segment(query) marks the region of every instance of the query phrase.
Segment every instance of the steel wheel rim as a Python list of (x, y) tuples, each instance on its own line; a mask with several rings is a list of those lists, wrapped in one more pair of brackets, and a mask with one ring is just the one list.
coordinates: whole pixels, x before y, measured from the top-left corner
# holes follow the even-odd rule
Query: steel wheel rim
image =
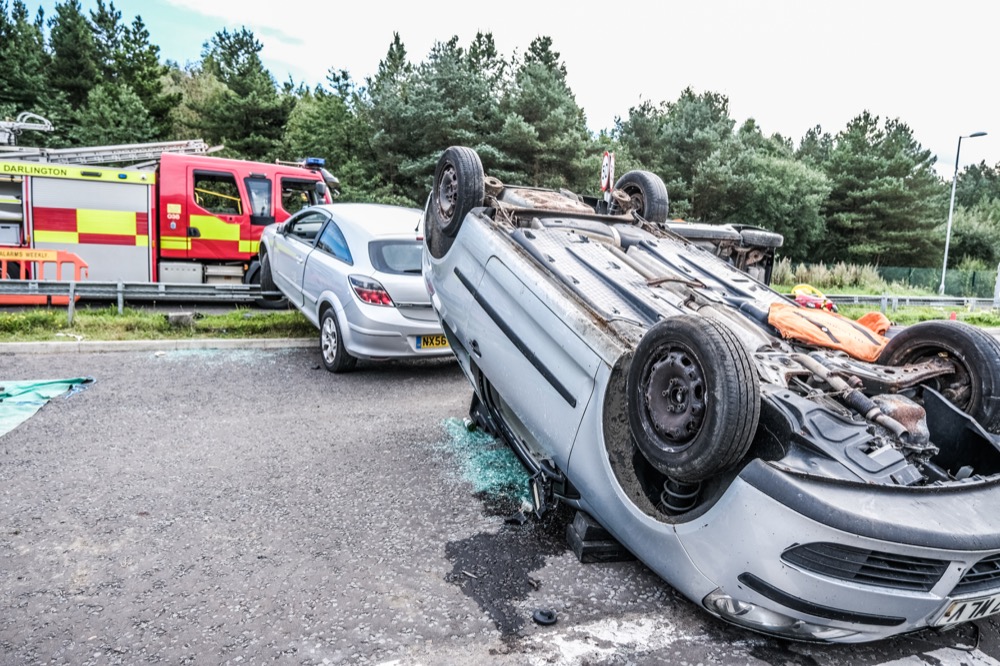
[(632, 188), (634, 189), (626, 190), (626, 194), (629, 196), (633, 210), (640, 215), (645, 215), (645, 203), (643, 194), (641, 190)]
[(447, 164), (442, 171), (438, 186), (438, 209), (444, 219), (449, 221), (453, 218), (458, 195), (458, 175), (456, 170), (452, 164)]
[(644, 411), (646, 418), (661, 440), (660, 446), (664, 451), (679, 452), (688, 448), (704, 424), (707, 407), (706, 377), (701, 366), (688, 350), (678, 347), (668, 347), (649, 364), (643, 380)]
[(321, 345), (323, 357), (327, 364), (332, 364), (336, 356), (338, 344), (338, 338), (335, 324), (332, 318), (328, 317), (323, 322), (321, 337)]

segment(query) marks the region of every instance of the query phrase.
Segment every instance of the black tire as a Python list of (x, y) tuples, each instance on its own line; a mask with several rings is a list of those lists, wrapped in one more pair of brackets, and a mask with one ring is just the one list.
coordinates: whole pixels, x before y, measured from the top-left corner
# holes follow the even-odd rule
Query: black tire
[(485, 176), (480, 158), (472, 148), (453, 146), (444, 151), (436, 167), (431, 195), (428, 203), (425, 224), (425, 231), (428, 249), (433, 257), (442, 259), (449, 250), (466, 216), (472, 209), (483, 205), (485, 197)]
[(356, 367), (357, 359), (349, 354), (344, 347), (340, 328), (333, 308), (327, 308), (322, 314), (320, 328), (320, 349), (324, 367), (332, 373), (348, 372)]
[(6, 265), (7, 279), (16, 280), (21, 280), (21, 267), (20, 263), (13, 261), (8, 261)]
[(1000, 364), (1000, 343), (993, 336), (978, 328), (958, 322), (946, 321), (927, 321), (906, 327), (890, 339), (879, 356), (878, 364), (897, 366), (925, 361), (942, 355), (954, 362), (957, 368), (955, 373), (932, 379), (927, 385), (941, 393), (950, 401), (992, 433), (1000, 434)]
[[(261, 286), (262, 291), (277, 291), (270, 265), (269, 257), (266, 253), (261, 256), (261, 265), (251, 282)], [(272, 298), (274, 297), (263, 297), (255, 300), (255, 305), (261, 309), (276, 310), (283, 310), (289, 308), (289, 301), (284, 297)]]
[(626, 380), (627, 410), (630, 429), (639, 451), (660, 472), (678, 481), (695, 482), (706, 479), (737, 463), (746, 453), (752, 442), (760, 416), (760, 386), (749, 353), (732, 331), (716, 321), (693, 315), (681, 315), (660, 322), (649, 329), (637, 346)]
[[(667, 221), (669, 213), (669, 202), (668, 193), (665, 185), (658, 175), (646, 171), (637, 170), (628, 172), (619, 178), (615, 184), (614, 189), (620, 189), (628, 195), (637, 214), (652, 223), (661, 224)], [(611, 214), (616, 214), (617, 206), (613, 204)]]
[(742, 239), (743, 244), (751, 247), (772, 248), (780, 248), (783, 244), (784, 237), (780, 234), (761, 229), (749, 228), (741, 228), (737, 227)]

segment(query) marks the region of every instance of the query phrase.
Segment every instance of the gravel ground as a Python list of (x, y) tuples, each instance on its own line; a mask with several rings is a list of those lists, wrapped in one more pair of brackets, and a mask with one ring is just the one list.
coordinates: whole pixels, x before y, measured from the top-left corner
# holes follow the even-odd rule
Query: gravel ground
[[(248, 350), (9, 355), (0, 349), (0, 381), (92, 376), (96, 382), (77, 393), (55, 399), (20, 427), (0, 437), (0, 664), (270, 663), (293, 664), (592, 664), (699, 663), (872, 664), (890, 661), (995, 664), (997, 627), (992, 621), (940, 635), (930, 632), (864, 647), (813, 646), (772, 640), (726, 626), (703, 613), (636, 562), (580, 565), (564, 543), (567, 510), (519, 526), (503, 521), (519, 505), (506, 464), (483, 442), (464, 439), (456, 420), (465, 414), (472, 391), (451, 361), (363, 364), (356, 373), (334, 376), (322, 370), (314, 350)], [(537, 608), (556, 609), (559, 623), (543, 628), (530, 620)]]

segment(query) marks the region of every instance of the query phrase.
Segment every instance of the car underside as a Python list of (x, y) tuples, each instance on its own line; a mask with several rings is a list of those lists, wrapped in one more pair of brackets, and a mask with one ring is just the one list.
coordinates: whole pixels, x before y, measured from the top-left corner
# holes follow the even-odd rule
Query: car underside
[(438, 176), (426, 217), (425, 276), (452, 347), (475, 389), (472, 416), (512, 446), (532, 473), (536, 510), (557, 498), (588, 512), (650, 567), (711, 613), (759, 631), (798, 639), (855, 642), (974, 619), (1000, 610), (1000, 463), (1000, 405), (994, 395), (1000, 376), (1000, 343), (981, 330), (953, 322), (929, 322), (901, 329), (873, 330), (832, 313), (807, 311), (767, 287), (777, 236), (759, 229), (669, 222), (650, 207), (650, 183), (638, 178), (638, 194), (626, 185), (608, 210), (567, 192), (511, 187), (483, 176), (483, 192), (463, 193), (463, 156), (451, 156), (458, 177)]

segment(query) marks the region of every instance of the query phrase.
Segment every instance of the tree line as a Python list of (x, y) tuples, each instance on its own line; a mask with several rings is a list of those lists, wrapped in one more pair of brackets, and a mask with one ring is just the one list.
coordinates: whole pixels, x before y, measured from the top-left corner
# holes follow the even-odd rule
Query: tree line
[[(643, 102), (596, 135), (587, 129), (585, 115), (567, 81), (567, 69), (549, 36), (536, 37), (523, 53), (499, 54), (491, 33), (480, 33), (466, 46), (456, 37), (437, 42), (422, 60), (414, 62), (397, 32), (375, 74), (358, 82), (347, 71), (331, 67), (324, 83), (277, 82), (260, 60), (262, 46), (250, 29), (218, 31), (205, 42), (198, 61), (185, 65), (163, 60), (140, 15), (127, 24), (113, 2), (98, 0), (96, 9), (84, 13), (79, 0), (64, 0), (48, 18), (40, 8), (33, 17), (22, 0), (0, 0), (0, 118), (28, 110), (51, 119), (57, 131), (22, 137), (22, 144), (58, 147), (197, 138), (224, 145), (227, 156), (264, 161), (322, 156), (343, 184), (342, 199), (423, 206), (439, 153), (449, 145), (469, 145), (480, 153), (487, 173), (510, 183), (594, 192), (604, 150), (615, 151), (618, 173), (639, 168), (656, 172), (668, 184), (673, 218), (757, 225), (786, 235), (781, 254), (794, 261), (907, 266), (940, 266), (950, 185), (934, 172), (935, 159), (900, 118), (880, 118), (863, 110), (842, 129), (831, 133), (817, 125), (798, 140), (762, 131), (752, 118), (737, 126), (725, 95), (687, 88), (674, 101)], [(982, 163), (965, 168), (959, 175), (950, 265), (992, 269), (1000, 259), (1000, 166)]]

